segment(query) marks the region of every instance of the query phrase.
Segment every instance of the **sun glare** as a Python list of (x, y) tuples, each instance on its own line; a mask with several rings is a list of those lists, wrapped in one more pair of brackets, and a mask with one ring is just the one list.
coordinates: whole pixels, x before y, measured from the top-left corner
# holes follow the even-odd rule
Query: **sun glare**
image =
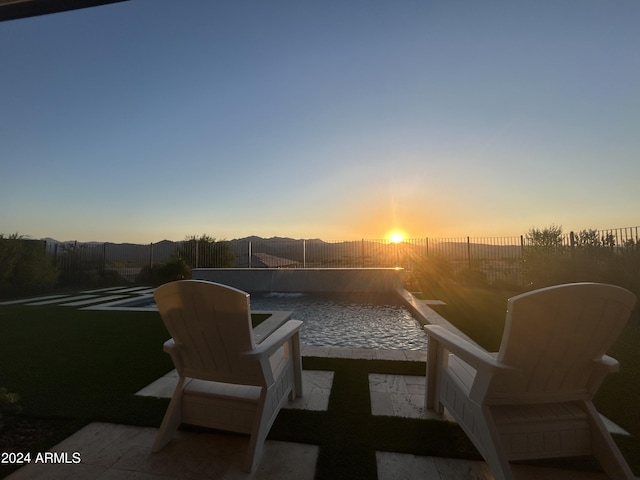
[(392, 243), (399, 243), (403, 242), (404, 238), (403, 234), (399, 232), (391, 232), (389, 235), (389, 241)]

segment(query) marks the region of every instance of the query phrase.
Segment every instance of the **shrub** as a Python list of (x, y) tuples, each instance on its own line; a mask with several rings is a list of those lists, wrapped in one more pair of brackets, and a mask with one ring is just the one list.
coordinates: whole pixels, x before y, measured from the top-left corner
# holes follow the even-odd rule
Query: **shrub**
[(568, 282), (570, 268), (569, 259), (569, 249), (563, 246), (563, 235), (561, 226), (553, 226), (542, 229), (533, 228), (526, 234), (527, 246), (522, 250), (523, 275), (531, 287), (536, 288)]
[(525, 277), (532, 287), (537, 288), (555, 284), (586, 281), (600, 282), (616, 284), (636, 291), (640, 284), (640, 250), (634, 240), (629, 240), (623, 245), (616, 245), (615, 238), (609, 234), (601, 234), (596, 230), (584, 230), (573, 236), (570, 245), (563, 245), (562, 228), (553, 226), (542, 230), (532, 229), (527, 236), (528, 244), (523, 250), (523, 268)]
[(159, 266), (157, 273), (157, 283), (165, 283), (173, 281), (187, 279), (191, 278), (191, 270), (183, 259), (177, 256), (172, 256), (172, 258), (167, 262)]
[(101, 274), (97, 276), (95, 280), (97, 286), (104, 287), (118, 286), (129, 283), (118, 271), (111, 269), (107, 269), (109, 270), (104, 270)]
[(21, 411), (21, 407), (18, 402), (20, 398), (18, 394), (14, 393), (10, 393), (6, 388), (0, 386), (0, 433), (4, 427), (5, 419), (14, 415)]
[(187, 237), (178, 250), (179, 257), (183, 259), (187, 265), (195, 268), (199, 267), (210, 268), (229, 268), (234, 266), (235, 260), (235, 256), (229, 243), (224, 241), (218, 241), (214, 238), (204, 234), (198, 238), (194, 236)]
[(453, 283), (454, 274), (454, 270), (450, 261), (443, 257), (437, 256), (432, 257), (423, 257), (416, 262), (410, 278), (407, 283), (411, 285), (411, 287), (426, 293), (447, 284)]
[(489, 284), (486, 273), (476, 267), (471, 269), (463, 269), (459, 271), (456, 275), (456, 279), (457, 283), (467, 286), (480, 287), (488, 287)]
[(0, 233), (0, 296), (23, 295), (44, 291), (53, 287), (58, 277), (58, 272), (52, 261), (47, 255), (43, 242), (25, 239), (17, 234), (13, 234), (6, 237)]
[(162, 264), (155, 264), (151, 267), (148, 265), (142, 268), (136, 277), (136, 283), (150, 283), (154, 285), (158, 285), (178, 280), (191, 279), (191, 271), (185, 260), (176, 254), (171, 256), (170, 260)]
[(61, 271), (59, 279), (59, 284), (65, 286), (95, 286), (100, 285), (104, 267), (104, 257), (101, 250), (85, 244), (81, 244), (75, 243), (60, 244), (60, 253), (58, 253), (57, 263), (61, 266)]
[[(523, 273), (530, 287), (537, 288), (558, 284), (577, 282), (599, 282), (613, 284), (626, 288), (640, 296), (640, 245), (631, 238), (621, 245), (616, 245), (616, 239), (610, 234), (602, 234), (595, 230), (584, 230), (573, 236), (570, 245), (563, 245), (562, 228), (553, 226), (542, 230), (532, 229), (527, 236), (529, 245), (523, 248)], [(636, 324), (640, 315), (640, 305), (637, 305), (631, 323)]]

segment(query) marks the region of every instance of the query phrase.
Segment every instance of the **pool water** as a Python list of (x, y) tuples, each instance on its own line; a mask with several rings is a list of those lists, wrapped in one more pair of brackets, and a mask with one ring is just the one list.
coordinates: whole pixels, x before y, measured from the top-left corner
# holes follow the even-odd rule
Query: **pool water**
[(301, 343), (310, 346), (331, 346), (376, 349), (411, 350), (427, 350), (427, 337), (421, 329), (418, 323), (408, 310), (392, 296), (361, 296), (332, 294), (328, 296), (296, 294), (272, 294), (252, 294), (250, 298), (251, 310), (284, 310), (293, 312), (292, 318), (304, 321), (301, 331)]
[[(427, 350), (427, 337), (415, 319), (395, 294), (338, 294), (267, 293), (250, 295), (251, 310), (292, 311), (292, 318), (304, 321), (301, 331), (301, 344), (309, 346), (326, 346), (374, 349), (409, 350)], [(138, 298), (123, 300), (95, 307), (89, 309), (157, 311), (152, 294), (145, 294)]]

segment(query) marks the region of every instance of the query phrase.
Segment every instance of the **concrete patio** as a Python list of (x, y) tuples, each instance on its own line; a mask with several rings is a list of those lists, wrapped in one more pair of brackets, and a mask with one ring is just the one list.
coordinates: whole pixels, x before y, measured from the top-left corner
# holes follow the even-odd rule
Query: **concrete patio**
[[(131, 480), (226, 479), (301, 480), (314, 478), (319, 447), (315, 445), (281, 442), (270, 440), (266, 442), (264, 455), (258, 469), (247, 475), (241, 467), (248, 439), (244, 436), (196, 430), (179, 431), (174, 440), (158, 453), (151, 453), (151, 446), (158, 429), (102, 423), (91, 423), (54, 447), (52, 451), (59, 452), (62, 463), (31, 463), (6, 478), (11, 480), (56, 479), (96, 479), (103, 480), (124, 479)], [(390, 452), (376, 452), (378, 480), (410, 479), (449, 480), (467, 479), (490, 480), (493, 476), (484, 462), (434, 457), (423, 457)], [(424, 409), (424, 377), (369, 374), (372, 415), (390, 415), (417, 418), (444, 418)], [(323, 410), (327, 408), (334, 372), (304, 371), (303, 375), (305, 396), (284, 407), (314, 410)], [(360, 349), (303, 347), (303, 356), (323, 356), (345, 358), (378, 358), (388, 360), (425, 361), (425, 352), (365, 350)], [(607, 478), (604, 474), (518, 465), (514, 468), (516, 478), (528, 480), (575, 479), (594, 480)], [(171, 395), (176, 379), (176, 374), (172, 372), (140, 391), (139, 395), (166, 397)]]

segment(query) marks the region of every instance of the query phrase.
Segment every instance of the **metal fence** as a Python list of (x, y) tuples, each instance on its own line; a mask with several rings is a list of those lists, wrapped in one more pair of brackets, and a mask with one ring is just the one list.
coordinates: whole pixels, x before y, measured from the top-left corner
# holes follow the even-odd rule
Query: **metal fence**
[[(339, 268), (400, 267), (412, 273), (426, 259), (446, 259), (454, 274), (468, 272), (481, 273), (489, 283), (502, 282), (522, 284), (522, 260), (527, 248), (538, 247), (545, 241), (526, 235), (512, 237), (470, 237), (437, 239), (427, 238), (407, 239), (396, 244), (387, 240), (365, 240), (334, 242), (314, 240), (262, 239), (257, 238), (214, 242), (191, 240), (180, 242), (163, 242), (146, 244), (82, 243), (77, 242), (63, 243), (47, 242), (45, 247), (60, 272), (60, 282), (73, 279), (77, 283), (96, 277), (125, 282), (144, 283), (149, 281), (153, 267), (181, 259), (189, 268), (208, 267), (264, 268)], [(614, 251), (637, 246), (639, 242), (640, 227), (629, 227), (609, 230), (573, 232), (551, 235), (551, 242), (557, 248), (608, 247)]]

